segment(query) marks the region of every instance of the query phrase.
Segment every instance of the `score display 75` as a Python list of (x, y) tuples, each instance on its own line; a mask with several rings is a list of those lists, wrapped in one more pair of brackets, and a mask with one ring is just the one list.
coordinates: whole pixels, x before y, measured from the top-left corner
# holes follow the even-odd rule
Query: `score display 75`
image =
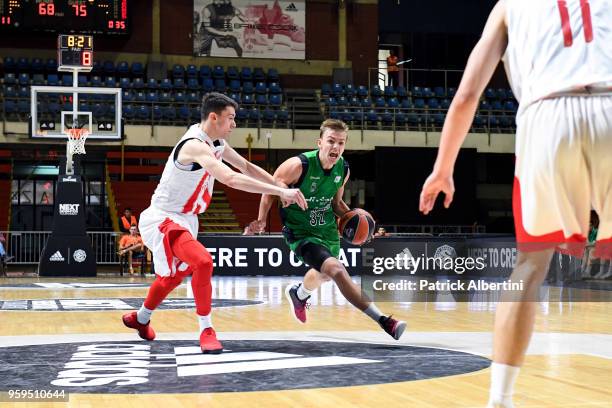
[(93, 63), (93, 37), (89, 35), (58, 35), (58, 66), (81, 67), (92, 67)]
[(65, 0), (22, 0), (18, 1), (0, 1), (0, 31), (45, 31), (49, 32), (98, 33), (127, 34), (130, 28), (128, 15), (130, 0), (89, 0), (85, 1)]

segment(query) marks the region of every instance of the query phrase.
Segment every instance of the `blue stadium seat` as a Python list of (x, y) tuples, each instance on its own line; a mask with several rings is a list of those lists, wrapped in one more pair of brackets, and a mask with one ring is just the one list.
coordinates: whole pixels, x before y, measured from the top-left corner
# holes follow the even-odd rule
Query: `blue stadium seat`
[(153, 91), (152, 89), (152, 91), (148, 91), (146, 94), (146, 102), (148, 102), (155, 103), (159, 101), (159, 97), (157, 91)]
[(198, 90), (200, 87), (200, 85), (197, 79), (198, 78), (188, 78), (187, 83), (187, 88), (193, 90)]
[(134, 98), (131, 91), (127, 89), (124, 89), (122, 92), (122, 103), (126, 103), (131, 102)]
[(430, 109), (438, 109), (440, 108), (440, 104), (438, 99), (433, 97), (428, 99), (427, 104)]
[(378, 108), (386, 107), (386, 103), (385, 99), (381, 96), (380, 96), (375, 99), (375, 106)]
[(213, 78), (204, 78), (202, 84), (202, 88), (204, 92), (212, 92), (214, 89), (214, 83), (212, 79)]
[(23, 85), (26, 86), (30, 84), (30, 78), (28, 73), (22, 73), (24, 72), (20, 73), (18, 77), (18, 81), (19, 85)]
[(145, 102), (146, 98), (146, 96), (145, 92), (141, 91), (139, 91), (134, 94), (134, 100), (137, 102)]
[(113, 88), (116, 87), (116, 83), (115, 78), (114, 76), (107, 76), (105, 80), (104, 85), (105, 87), (109, 87)]
[(5, 72), (14, 72), (17, 68), (15, 60), (12, 57), (8, 56), (3, 58), (3, 68)]
[(43, 60), (40, 58), (34, 58), (32, 61), (31, 66), (31, 70), (36, 73), (39, 73), (44, 71), (45, 67)]
[(241, 90), (241, 84), (239, 80), (235, 79), (229, 81), (229, 91), (235, 93), (239, 93)]
[(503, 108), (503, 109), (508, 111), (515, 112), (517, 111), (517, 106), (515, 102), (511, 100), (508, 100), (504, 103)]
[(236, 119), (240, 121), (244, 121), (244, 120), (248, 119), (248, 112), (247, 110), (243, 108), (239, 108), (237, 112), (236, 113)]
[(18, 72), (26, 72), (30, 71), (31, 66), (29, 61), (28, 58), (22, 57), (18, 59), (16, 64), (16, 68)]
[(389, 98), (390, 97), (394, 97), (396, 94), (395, 88), (393, 86), (389, 85), (390, 86), (386, 86), (384, 90), (384, 96)]
[(422, 98), (418, 98), (414, 100), (414, 108), (417, 109), (425, 109), (425, 100)]
[[(147, 82), (147, 88), (152, 89), (156, 89), (160, 86), (155, 78), (149, 78)], [(165, 80), (166, 84), (164, 88), (163, 86), (162, 89), (170, 89), (171, 87), (172, 86), (168, 87), (167, 84), (170, 83), (169, 79), (165, 78), (162, 80), (162, 84), (163, 84)]]
[(145, 88), (145, 84), (143, 78), (139, 77), (136, 77), (132, 82), (132, 88), (137, 89), (143, 89)]
[(498, 98), (503, 100), (506, 99), (512, 95), (510, 92), (510, 96), (509, 96), (507, 91), (505, 90), (507, 89), (499, 88), (496, 93)]
[(266, 77), (265, 73), (262, 68), (258, 67), (257, 67), (253, 69), (253, 78), (255, 82), (264, 81), (266, 81)]
[(343, 107), (348, 106), (349, 102), (347, 98), (346, 97), (342, 95), (337, 98), (337, 104), (339, 107)]
[(282, 93), (282, 90), (279, 83), (277, 82), (271, 82), (269, 85), (269, 93), (273, 94), (277, 94)]
[(359, 107), (361, 106), (361, 102), (358, 97), (354, 96), (353, 95), (350, 99), (349, 97), (349, 102), (350, 106), (355, 107)]
[(379, 120), (378, 114), (377, 114), (375, 110), (371, 109), (367, 112), (366, 117), (366, 119), (369, 124), (377, 124)]
[(216, 65), (213, 69), (212, 74), (212, 78), (215, 79), (225, 79), (225, 72), (223, 67), (219, 65)]
[(344, 92), (346, 96), (350, 97), (355, 95), (356, 94), (356, 90), (353, 84), (346, 84), (345, 87)]
[(177, 115), (176, 110), (174, 106), (164, 106), (162, 110), (163, 114), (163, 119), (165, 120), (172, 121), (176, 120)]
[(400, 105), (399, 100), (395, 97), (393, 97), (388, 100), (388, 107), (393, 108), (398, 108)]
[(267, 96), (264, 94), (257, 94), (256, 97), (256, 104), (261, 105), (267, 105), (268, 103)]
[(407, 121), (407, 114), (404, 113), (400, 111), (396, 111), (395, 116), (395, 122), (397, 125), (402, 126), (406, 125)]
[(391, 111), (385, 109), (381, 115), (381, 119), (384, 125), (389, 125), (394, 122), (394, 116)]
[(61, 80), (61, 86), (72, 86), (73, 84), (73, 80), (72, 75), (68, 74), (63, 74)]
[(208, 65), (201, 65), (199, 69), (199, 77), (201, 80), (208, 79), (212, 78), (212, 74), (211, 69)]
[(252, 82), (248, 81), (247, 82), (243, 82), (242, 87), (242, 92), (244, 93), (251, 94), (255, 92), (254, 86)]
[(119, 82), (119, 86), (123, 89), (128, 89), (132, 88), (132, 85), (129, 77), (121, 77)]
[(236, 92), (234, 92), (229, 95), (231, 99), (233, 99), (236, 103), (240, 104), (242, 103), (242, 99), (241, 98), (240, 93)]
[(162, 107), (158, 105), (154, 105), (152, 109), (152, 116), (155, 121), (159, 121), (161, 120), (163, 115), (162, 112)]
[(410, 98), (406, 98), (402, 100), (401, 105), (400, 105), (402, 109), (409, 109), (413, 108), (412, 100)]
[(191, 64), (187, 66), (186, 70), (186, 74), (187, 78), (192, 78), (197, 79), (198, 77), (198, 70), (196, 66), (192, 64)]
[(177, 110), (178, 116), (178, 118), (182, 120), (183, 121), (188, 121), (190, 117), (190, 112), (188, 106), (184, 105), (180, 105)]
[(487, 88), (484, 94), (485, 98), (490, 99), (498, 98), (497, 97), (497, 95), (494, 89), (490, 88)]
[(344, 95), (344, 88), (342, 84), (338, 83), (334, 83), (332, 89), (332, 94), (337, 97)]
[(260, 81), (261, 82), (257, 82), (255, 86), (255, 92), (258, 94), (266, 94), (268, 89), (265, 83)]
[(136, 109), (136, 118), (142, 120), (147, 120), (151, 118), (151, 111), (149, 107), (145, 105), (138, 105)]
[(444, 98), (446, 95), (445, 89), (444, 88), (440, 86), (436, 86), (433, 90), (435, 97), (440, 98)]
[(503, 110), (503, 106), (500, 100), (494, 100), (491, 105), (491, 109), (495, 111), (501, 111)]
[(18, 113), (17, 106), (14, 100), (10, 99), (5, 99), (4, 102), (4, 110), (5, 114), (10, 115)]
[(261, 115), (261, 114), (258, 108), (256, 107), (254, 107), (248, 111), (250, 120), (258, 121), (260, 119)]
[[(133, 105), (129, 104), (125, 104), (123, 105), (122, 106), (122, 116), (127, 119), (131, 119), (134, 117), (135, 113)], [(95, 110), (94, 113), (95, 115)]]
[(268, 81), (274, 82), (278, 82), (280, 79), (280, 77), (277, 69), (273, 68), (269, 68), (271, 69), (268, 69), (267, 77)]
[(449, 109), (451, 101), (447, 98), (446, 98), (442, 100), (440, 105), (442, 109)]
[(242, 67), (240, 75), (242, 81), (251, 81), (253, 80), (253, 76), (252, 71), (250, 67)]
[(195, 107), (191, 107), (190, 110), (190, 117), (191, 121), (196, 122), (200, 122), (201, 120), (201, 113), (200, 109)]
[(282, 103), (282, 96), (279, 94), (271, 94), (269, 98), (269, 104), (273, 106), (280, 106)]
[(26, 98), (26, 99), (30, 97), (30, 88), (26, 86), (22, 86), (18, 88), (18, 97), (21, 98)]
[(491, 109), (491, 105), (489, 103), (487, 99), (482, 99), (479, 105), (479, 110), (482, 111), (488, 111)]
[(16, 74), (12, 72), (9, 72), (4, 74), (4, 78), (3, 83), (6, 85), (12, 85), (17, 84), (18, 81), (17, 78)]
[(192, 92), (187, 92), (187, 101), (190, 103), (199, 103), (200, 101), (200, 96), (198, 92), (190, 91)]
[[(91, 79), (91, 86), (94, 87), (102, 87), (102, 81), (100, 77), (98, 76), (93, 76)], [(49, 81), (51, 77), (51, 75), (48, 75), (47, 80), (48, 80), (48, 84), (50, 85)]]
[(423, 96), (427, 98), (434, 97), (435, 95), (429, 87), (425, 87), (422, 89), (423, 95)]
[(94, 61), (91, 73), (93, 75), (101, 76), (104, 74), (102, 66), (102, 63), (99, 61)]
[[(108, 106), (104, 104), (100, 103), (95, 103), (97, 104), (94, 104), (91, 110), (94, 116), (94, 117), (98, 118), (102, 117), (106, 115), (108, 110)], [(130, 110), (131, 109), (131, 105), (122, 105), (122, 113), (124, 117), (127, 117), (127, 115), (131, 115), (130, 118), (133, 117), (133, 110), (126, 115), (126, 110)]]
[(330, 106), (337, 106), (338, 104), (338, 103), (335, 97), (330, 97), (326, 99), (325, 100), (325, 105)]
[(364, 97), (361, 101), (361, 107), (366, 108), (371, 108), (372, 106), (372, 100), (368, 97)]
[(277, 111), (276, 116), (277, 114), (277, 119), (278, 121), (282, 121), (284, 122), (289, 121), (289, 112), (285, 109), (281, 109)]
[(102, 67), (104, 75), (114, 75), (116, 71), (116, 69), (115, 65), (112, 61), (108, 60), (105, 60)]
[(128, 77), (130, 74), (130, 69), (129, 65), (127, 61), (120, 61), (117, 66), (117, 74), (121, 77)]
[(88, 83), (86, 75), (80, 74), (78, 76), (78, 85), (83, 87), (88, 86)]
[(214, 87), (215, 91), (223, 93), (226, 91), (227, 87), (226, 83), (224, 79), (215, 79), (214, 83)]
[(242, 104), (245, 105), (251, 105), (255, 103), (254, 95), (253, 94), (249, 94), (243, 93), (242, 98)]
[(33, 85), (44, 85), (45, 83), (45, 79), (43, 74), (38, 73), (33, 75), (32, 82)]
[(131, 75), (134, 77), (140, 77), (144, 76), (144, 67), (142, 63), (138, 62), (133, 62), (131, 66)]
[(185, 74), (185, 70), (183, 66), (179, 64), (175, 64), (172, 69), (172, 78), (176, 80), (178, 78), (184, 79)]
[(375, 84), (377, 85), (372, 86), (370, 93), (371, 97), (377, 97), (382, 96), (382, 91), (379, 85)]
[(397, 86), (396, 89), (397, 96), (401, 98), (404, 98), (408, 96), (408, 93), (405, 87), (401, 86)]
[(168, 103), (172, 102), (174, 101), (174, 97), (171, 92), (165, 91), (161, 91), (159, 95), (159, 102)]
[(183, 103), (187, 102), (188, 97), (186, 93), (182, 91), (175, 91), (174, 96), (173, 98), (175, 102)]
[(183, 78), (179, 77), (175, 78), (174, 78), (173, 84), (173, 88), (176, 90), (177, 89), (184, 90), (185, 88), (185, 82)]
[(269, 108), (265, 108), (263, 112), (263, 120), (266, 122), (273, 122), (276, 118), (276, 116), (275, 111)]
[(359, 85), (357, 89), (357, 93), (359, 97), (363, 98), (368, 97), (368, 91), (367, 87), (363, 85)]
[[(169, 78), (165, 78), (161, 80), (159, 87), (159, 88), (166, 91), (170, 91), (173, 89), (173, 85), (170, 79)], [(157, 88), (157, 83), (158, 82), (153, 79), (154, 83), (153, 89)], [(151, 79), (150, 78), (148, 84), (152, 83)]]
[(240, 78), (239, 72), (237, 67), (233, 66), (229, 66), (227, 72), (227, 79), (232, 80), (239, 80)]
[(411, 93), (412, 97), (417, 98), (422, 98), (424, 94), (423, 93), (422, 88), (418, 86), (413, 86), (412, 89)]
[(31, 110), (30, 103), (28, 100), (22, 100), (24, 99), (17, 101), (17, 110), (20, 116), (25, 117), (29, 115)]

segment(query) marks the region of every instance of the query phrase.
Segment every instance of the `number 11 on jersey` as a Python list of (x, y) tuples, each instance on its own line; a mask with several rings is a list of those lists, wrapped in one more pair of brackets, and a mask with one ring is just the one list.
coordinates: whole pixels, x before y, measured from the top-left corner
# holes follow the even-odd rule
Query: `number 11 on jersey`
[[(573, 38), (568, 9), (566, 0), (559, 0), (557, 1), (560, 13), (562, 29), (564, 40), (564, 47), (571, 47), (573, 43)], [(588, 0), (580, 0), (585, 40), (588, 43), (593, 40), (593, 31), (591, 17), (590, 6)]]

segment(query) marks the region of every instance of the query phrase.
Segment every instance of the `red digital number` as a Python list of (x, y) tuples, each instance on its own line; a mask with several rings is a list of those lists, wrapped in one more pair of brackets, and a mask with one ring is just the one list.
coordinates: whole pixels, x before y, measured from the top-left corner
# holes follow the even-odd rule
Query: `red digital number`
[(91, 66), (92, 64), (92, 55), (91, 51), (84, 51), (82, 54), (82, 65), (85, 66)]
[[(571, 47), (573, 43), (573, 36), (570, 22), (569, 13), (567, 6), (567, 2), (564, 0), (559, 0), (557, 1), (560, 14), (562, 31), (563, 33), (565, 47)], [(580, 0), (585, 40), (588, 43), (593, 40), (593, 31), (589, 0)]]
[(52, 3), (39, 3), (38, 8), (38, 14), (41, 15), (54, 15), (54, 4)]
[(114, 21), (110, 20), (108, 22), (108, 28), (112, 29), (113, 27), (114, 29)]
[(3, 16), (1, 20), (1, 23), (4, 24), (10, 24), (10, 16), (7, 17)]
[(76, 16), (81, 17), (85, 17), (87, 16), (87, 12), (86, 5), (82, 4), (84, 5), (72, 5), (73, 9), (74, 7), (75, 14)]

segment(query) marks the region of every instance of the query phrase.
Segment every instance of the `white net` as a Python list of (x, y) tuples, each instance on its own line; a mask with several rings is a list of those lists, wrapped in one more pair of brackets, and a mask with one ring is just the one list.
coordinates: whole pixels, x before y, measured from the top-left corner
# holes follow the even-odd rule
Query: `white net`
[(85, 142), (87, 138), (88, 133), (87, 129), (74, 128), (67, 131), (68, 143), (67, 149), (69, 155), (78, 154), (86, 154), (85, 146)]

